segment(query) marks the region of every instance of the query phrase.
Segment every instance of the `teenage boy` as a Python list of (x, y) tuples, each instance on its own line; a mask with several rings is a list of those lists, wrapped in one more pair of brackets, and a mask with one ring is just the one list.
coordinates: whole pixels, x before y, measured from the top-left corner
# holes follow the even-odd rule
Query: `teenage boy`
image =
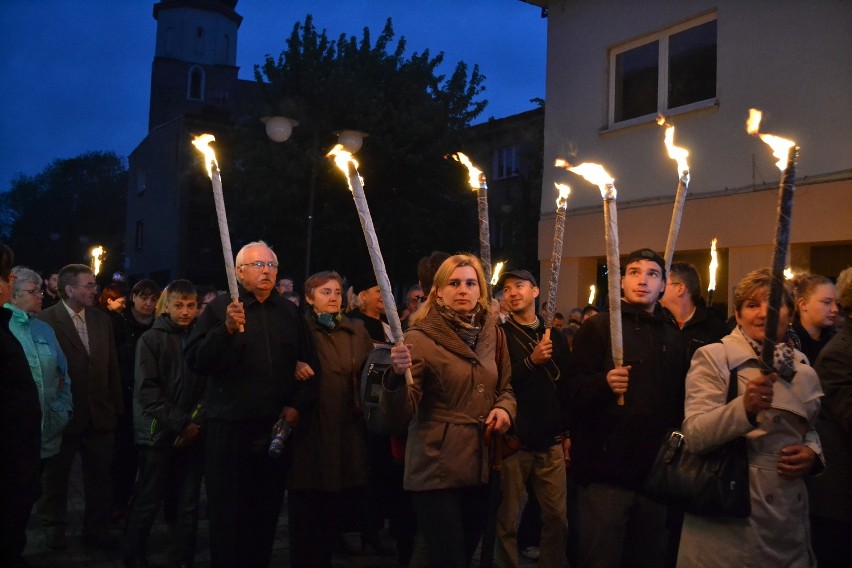
[[(679, 332), (663, 320), (658, 302), (664, 292), (666, 280), (664, 260), (649, 248), (629, 253), (623, 265), (621, 309), (625, 366), (615, 369), (611, 354), (609, 313), (603, 312), (585, 321), (575, 335), (569, 387), (573, 403), (572, 469), (579, 486), (579, 566), (615, 567), (637, 563), (649, 566), (662, 566), (666, 542), (666, 508), (644, 497), (641, 488), (667, 429), (679, 427), (682, 422), (686, 363)], [(624, 396), (623, 406), (618, 404), (619, 394)]]
[(527, 481), (531, 483), (541, 511), (541, 530), (539, 566), (561, 568), (565, 560), (568, 531), (567, 510), (566, 468), (569, 462), (571, 440), (568, 429), (567, 374), (569, 355), (567, 344), (555, 329), (553, 339), (544, 337), (545, 329), (542, 319), (536, 313), (535, 301), (540, 292), (534, 277), (526, 269), (504, 272), (498, 283), (511, 313), (501, 326), (505, 333), (512, 369), (511, 384), (517, 400), (517, 412), (514, 427), (522, 445), (520, 451), (504, 459), (501, 479), (503, 498), (498, 514), (497, 531), (497, 551), (498, 566), (518, 567), (518, 548), (517, 535), (521, 502)]
[(174, 491), (177, 502), (177, 521), (174, 539), (172, 566), (191, 566), (194, 559), (200, 486), (203, 470), (203, 446), (198, 439), (201, 431), (200, 412), (204, 381), (188, 370), (183, 353), (198, 311), (196, 289), (188, 280), (175, 280), (165, 290), (164, 313), (156, 318), (151, 329), (143, 333), (137, 345), (133, 402), (135, 441), (140, 450), (140, 467), (124, 545), (124, 561), (126, 566), (148, 566), (147, 539), (165, 491)]

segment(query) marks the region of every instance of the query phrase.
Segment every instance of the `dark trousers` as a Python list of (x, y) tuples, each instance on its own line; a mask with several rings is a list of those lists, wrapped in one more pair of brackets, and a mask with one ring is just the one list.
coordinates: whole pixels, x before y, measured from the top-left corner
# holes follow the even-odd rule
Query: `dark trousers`
[[(116, 513), (123, 513), (129, 509), (131, 497), (133, 494), (138, 465), (138, 449), (134, 442), (133, 423), (133, 410), (129, 405), (125, 409), (125, 413), (118, 417), (113, 445), (111, 469), (113, 483), (112, 496), (112, 510)], [(125, 401), (132, 401), (132, 391), (130, 397), (125, 393)]]
[(483, 532), (488, 508), (488, 486), (483, 485), (463, 488), (412, 492), (412, 499), (417, 516), (418, 527), (424, 538), (431, 567), (436, 568), (465, 568), (469, 566), (472, 558)]
[(203, 472), (203, 456), (202, 439), (192, 445), (180, 448), (166, 447), (141, 447), (139, 455), (140, 467), (124, 542), (124, 558), (135, 558), (146, 554), (148, 537), (161, 503), (167, 491), (174, 490), (176, 497), (176, 524), (172, 535), (174, 544), (172, 550), (175, 563), (182, 561), (192, 564), (195, 552), (200, 488)]
[(42, 479), (43, 495), (40, 505), (40, 511), (47, 525), (63, 529), (67, 526), (68, 484), (75, 454), (79, 451), (81, 455), (85, 505), (83, 534), (94, 535), (101, 534), (106, 531), (111, 498), (111, 483), (110, 466), (113, 442), (113, 431), (100, 432), (89, 429), (79, 434), (67, 434), (63, 435), (60, 451), (56, 459), (47, 462)]
[(26, 429), (4, 424), (0, 445), (3, 451), (2, 460), (0, 467), (0, 564), (7, 565), (18, 560), (26, 545), (26, 528), (32, 507), (38, 491), (40, 463), (40, 425), (36, 422), (35, 427)]
[(328, 568), (332, 566), (331, 562), (333, 545), (337, 538), (340, 530), (341, 511), (347, 502), (360, 500), (356, 493), (364, 494), (364, 488), (353, 488), (338, 492), (310, 490), (288, 491), (288, 509), (290, 556), (290, 563), (293, 568)]
[(267, 451), (270, 435), (274, 421), (234, 421), (211, 419), (208, 424), (205, 463), (205, 477), (208, 502), (212, 566), (226, 568), (237, 566), (249, 568), (268, 566), (271, 559), (272, 549), (286, 484), (286, 462), (284, 458), (269, 458)]

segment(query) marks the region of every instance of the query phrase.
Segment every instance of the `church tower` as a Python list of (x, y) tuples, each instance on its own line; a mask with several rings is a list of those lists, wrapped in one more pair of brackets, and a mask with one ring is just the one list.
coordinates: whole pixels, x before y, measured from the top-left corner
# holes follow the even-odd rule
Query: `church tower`
[(260, 93), (254, 81), (239, 80), (236, 62), (237, 33), (243, 18), (235, 12), (237, 0), (161, 0), (153, 4), (153, 16), (157, 21), (157, 32), (152, 70), (148, 133), (130, 155), (125, 240), (125, 270), (132, 281), (148, 276), (162, 285), (177, 277), (187, 278), (197, 283), (224, 285), (221, 251), (210, 185), (197, 150), (190, 144), (194, 136), (206, 132), (214, 134), (219, 145), (227, 146), (235, 118), (256, 105)]
[(235, 12), (236, 0), (163, 0), (154, 5), (153, 16), (158, 21), (155, 54), (152, 70), (149, 122), (149, 131), (181, 116), (189, 114), (199, 115), (214, 108), (229, 111), (231, 94), (237, 81), (238, 68), (236, 64), (237, 32), (243, 18)]

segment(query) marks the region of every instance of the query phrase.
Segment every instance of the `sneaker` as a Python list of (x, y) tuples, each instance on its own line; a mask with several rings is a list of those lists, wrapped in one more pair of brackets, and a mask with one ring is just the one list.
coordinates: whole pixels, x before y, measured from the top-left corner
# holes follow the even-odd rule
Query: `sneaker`
[(528, 559), (537, 561), (540, 557), (540, 552), (539, 547), (530, 546), (521, 551), (521, 555)]

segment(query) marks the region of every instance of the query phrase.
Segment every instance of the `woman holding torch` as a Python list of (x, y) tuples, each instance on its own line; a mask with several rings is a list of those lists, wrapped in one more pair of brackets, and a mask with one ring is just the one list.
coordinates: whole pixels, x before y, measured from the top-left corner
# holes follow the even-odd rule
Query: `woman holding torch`
[[(439, 268), (425, 303), (413, 317), (405, 336), (405, 344), (391, 350), (392, 370), (385, 377), (382, 407), (393, 426), (408, 426), (404, 481), (405, 489), (411, 492), (420, 531), (424, 537), (431, 566), (444, 568), (469, 566), (482, 533), (488, 509), (487, 486), (490, 458), (485, 431), (507, 432), (515, 413), (516, 403), (510, 384), (510, 363), (505, 340), (498, 336), (497, 319), (490, 312), (489, 288), (480, 261), (472, 255), (458, 253), (444, 261)], [(410, 367), (414, 383), (407, 386), (403, 374)]]
[[(808, 495), (803, 478), (821, 468), (821, 447), (814, 425), (819, 410), (822, 391), (816, 373), (806, 364), (804, 355), (783, 340), (793, 309), (791, 297), (784, 290), (777, 329), (771, 331), (777, 338), (773, 368), (767, 370), (761, 362), (760, 351), (765, 338), (771, 274), (768, 268), (748, 273), (737, 286), (734, 296), (737, 328), (720, 342), (704, 346), (695, 353), (686, 380), (685, 417), (683, 431), (690, 451), (701, 454), (740, 436), (747, 438), (751, 513), (748, 518), (710, 517), (685, 514), (677, 566), (816, 566), (810, 544), (810, 529), (808, 519)], [(739, 396), (725, 404), (728, 382), (733, 376), (738, 382)]]

